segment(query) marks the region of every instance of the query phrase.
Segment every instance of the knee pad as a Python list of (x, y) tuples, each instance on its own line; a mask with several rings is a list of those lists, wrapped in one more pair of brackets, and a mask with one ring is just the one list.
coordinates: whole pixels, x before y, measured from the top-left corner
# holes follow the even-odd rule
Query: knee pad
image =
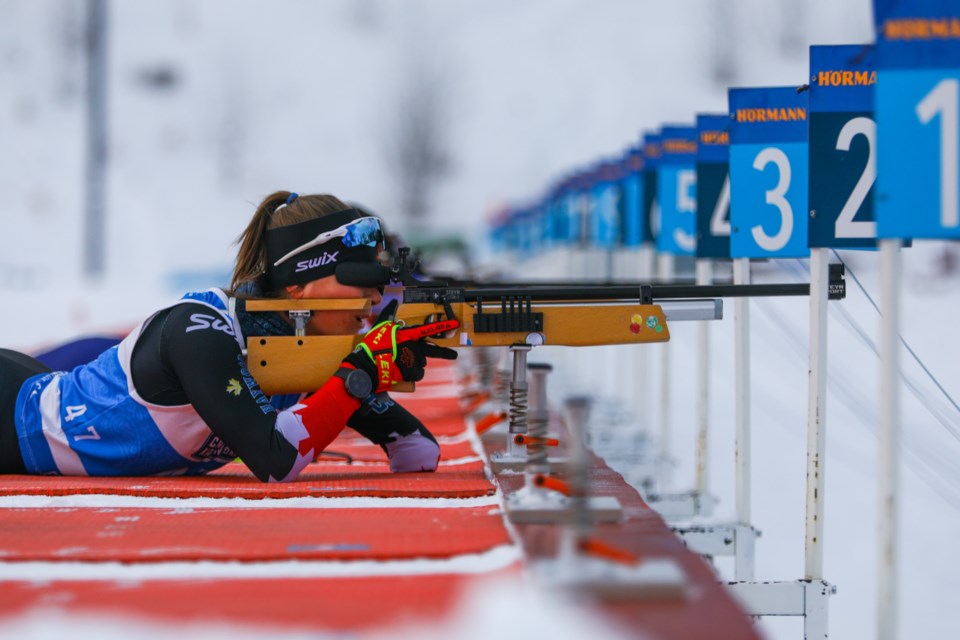
[(395, 432), (391, 434), (392, 441), (381, 444), (389, 459), (391, 471), (395, 473), (416, 472), (426, 471), (430, 472), (435, 471), (438, 465), (440, 453), (439, 446), (433, 438), (425, 436), (422, 427), (405, 436), (401, 436)]

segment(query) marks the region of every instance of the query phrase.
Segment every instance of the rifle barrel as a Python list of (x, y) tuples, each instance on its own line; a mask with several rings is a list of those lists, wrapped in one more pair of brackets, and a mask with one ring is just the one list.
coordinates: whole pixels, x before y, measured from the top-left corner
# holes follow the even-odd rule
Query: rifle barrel
[(671, 300), (755, 296), (809, 296), (809, 284), (795, 284), (695, 285), (660, 285), (638, 284), (600, 285), (520, 285), (506, 284), (468, 288), (452, 287), (408, 287), (405, 292), (405, 301), (412, 302), (438, 300), (440, 296), (450, 293), (460, 300), (467, 302), (494, 302), (502, 299), (521, 298), (533, 300), (576, 301), (599, 300), (635, 300), (641, 303), (651, 303), (658, 300)]
[(810, 286), (806, 283), (786, 283), (782, 284), (704, 285), (652, 285), (652, 299), (657, 300), (694, 298), (705, 297), (759, 297), (782, 296), (809, 296)]

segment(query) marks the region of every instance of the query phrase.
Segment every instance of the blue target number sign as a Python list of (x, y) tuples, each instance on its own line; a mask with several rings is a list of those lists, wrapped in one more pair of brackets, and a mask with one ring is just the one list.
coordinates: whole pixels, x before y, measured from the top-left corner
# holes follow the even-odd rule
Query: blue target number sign
[(732, 257), (763, 258), (805, 257), (809, 255), (807, 244), (807, 189), (808, 185), (807, 94), (792, 87), (729, 89), (730, 129), (731, 230), (730, 248)]
[(593, 173), (594, 181), (590, 194), (593, 203), (592, 212), (591, 236), (592, 244), (595, 248), (612, 249), (618, 244), (621, 232), (620, 227), (621, 216), (620, 212), (622, 196), (620, 178), (620, 162), (607, 161), (600, 164)]
[(877, 232), (882, 238), (960, 238), (960, 92), (960, 5), (954, 0), (875, 0), (875, 15), (878, 29), (876, 106), (878, 135)]
[(696, 226), (697, 230), (696, 255), (701, 258), (728, 258), (730, 254), (730, 190), (729, 167), (729, 116), (725, 114), (702, 114), (697, 116), (696, 194), (697, 203)]
[(643, 197), (644, 159), (642, 146), (637, 146), (628, 150), (622, 160), (621, 183), (622, 205), (620, 209), (621, 219), (620, 224), (622, 245), (628, 247), (639, 247), (643, 241)]
[(696, 247), (696, 149), (696, 127), (667, 126), (661, 130), (660, 153), (657, 183), (661, 216), (660, 231), (656, 241), (657, 251), (677, 255), (694, 255)]
[(877, 233), (874, 212), (874, 188), (877, 172), (877, 128), (874, 116), (874, 90), (877, 79), (874, 47), (867, 45), (843, 45), (839, 46), (814, 46), (810, 48), (809, 129), (809, 246), (816, 247), (867, 248), (876, 246)]
[(644, 161), (642, 199), (643, 204), (642, 208), (643, 218), (641, 229), (642, 233), (643, 243), (654, 243), (659, 233), (661, 215), (657, 191), (659, 162), (661, 154), (660, 136), (659, 132), (651, 132), (644, 136), (642, 145)]

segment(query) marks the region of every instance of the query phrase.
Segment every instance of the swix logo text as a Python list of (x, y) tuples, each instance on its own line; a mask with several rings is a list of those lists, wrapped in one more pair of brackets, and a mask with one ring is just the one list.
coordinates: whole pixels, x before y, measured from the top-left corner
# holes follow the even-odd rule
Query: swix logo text
[(200, 330), (210, 328), (227, 334), (231, 336), (235, 335), (233, 328), (227, 323), (222, 320), (210, 315), (199, 313), (195, 313), (190, 315), (190, 320), (196, 324), (190, 325), (185, 331), (188, 333), (196, 330)]
[(308, 260), (304, 260), (297, 262), (296, 273), (321, 266), (336, 262), (339, 251), (331, 253), (324, 252), (324, 255), (319, 257)]

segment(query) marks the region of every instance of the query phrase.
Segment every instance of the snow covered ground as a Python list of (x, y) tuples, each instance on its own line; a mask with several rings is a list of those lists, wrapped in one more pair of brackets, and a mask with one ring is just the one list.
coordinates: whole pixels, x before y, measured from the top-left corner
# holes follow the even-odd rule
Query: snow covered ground
[[(831, 304), (828, 331), (829, 376), (826, 427), (824, 576), (839, 589), (830, 602), (830, 630), (833, 638), (875, 638), (878, 519), (878, 431), (879, 359), (871, 347), (879, 341), (880, 317), (848, 272), (848, 299)], [(794, 580), (803, 577), (806, 473), (809, 306), (806, 298), (770, 298), (751, 301), (752, 524), (763, 532), (756, 546), (756, 580)], [(960, 530), (960, 416), (907, 352), (903, 350), (902, 429), (900, 558), (901, 637), (946, 638), (960, 627), (960, 616), (951, 604), (960, 596), (955, 574), (960, 555), (955, 543)], [(598, 398), (591, 427), (598, 442), (610, 434), (635, 434), (643, 423), (656, 442), (660, 427), (661, 347), (653, 345), (632, 351), (609, 347), (590, 351), (544, 347), (529, 358), (553, 362), (557, 366), (550, 383), (554, 400), (588, 391)], [(960, 281), (936, 274), (936, 264), (946, 244), (918, 243), (905, 253), (902, 336), (955, 401), (960, 393), (960, 372), (954, 356), (957, 343), (951, 312), (960, 307)], [(733, 300), (726, 300), (724, 320), (710, 323), (710, 454), (708, 459), (709, 491), (721, 500), (711, 521), (735, 522), (735, 474)], [(682, 492), (694, 488), (697, 411), (696, 393), (698, 342), (696, 323), (671, 323), (670, 453), (676, 459), (671, 488)], [(843, 257), (873, 300), (879, 304), (878, 254), (870, 252), (841, 252)], [(755, 282), (807, 282), (805, 260), (755, 267)], [(765, 618), (761, 624), (773, 639), (803, 638), (801, 619)], [(638, 391), (635, 378), (622, 376), (637, 358), (646, 358), (647, 389)], [(631, 467), (621, 462), (615, 446), (604, 448), (612, 465), (627, 476)], [(732, 560), (717, 561), (722, 577), (733, 579)], [(538, 273), (542, 264), (520, 265), (524, 273)]]
[[(0, 0), (0, 188), (5, 195), (0, 238), (0, 331), (2, 346), (29, 349), (90, 332), (124, 329), (178, 296), (182, 287), (222, 284), (231, 262), (232, 245), (261, 197), (278, 188), (331, 193), (367, 204), (403, 229), (396, 188), (385, 154), (411, 68), (440, 80), (449, 168), (433, 196), (430, 226), (478, 237), (492, 204), (535, 197), (559, 173), (621, 150), (645, 129), (726, 108), (725, 87), (710, 79), (715, 34), (733, 46), (738, 85), (799, 84), (807, 78), (805, 44), (869, 41), (871, 18), (868, 0), (743, 0), (721, 3), (734, 12), (729, 23), (719, 20), (712, 0), (676, 2), (595, 0), (455, 1), (324, 0), (146, 0), (111, 3), (107, 273), (98, 283), (81, 276), (83, 189), (83, 69), (79, 33), (84, 3), (74, 0)], [(830, 605), (832, 636), (863, 639), (874, 635), (878, 360), (847, 326), (840, 308), (876, 340), (879, 318), (848, 277), (850, 298), (831, 312), (825, 556), (825, 576), (840, 588)], [(763, 534), (757, 545), (757, 579), (790, 580), (803, 575), (807, 302), (797, 299), (753, 303), (753, 515)], [(950, 638), (960, 626), (960, 585), (953, 575), (960, 562), (960, 488), (958, 418), (905, 357), (903, 366), (925, 395), (922, 403), (905, 391), (901, 637)], [(942, 244), (920, 243), (906, 253), (904, 336), (951, 394), (960, 395), (952, 312), (960, 308), (957, 278), (932, 277)], [(711, 488), (721, 499), (717, 517), (733, 517), (732, 304), (724, 321), (712, 324)], [(676, 489), (692, 486), (696, 331), (692, 324), (673, 325), (673, 445)], [(876, 255), (844, 253), (873, 296), (879, 292)], [(556, 397), (573, 388), (609, 394), (576, 374), (575, 359), (556, 374)], [(764, 621), (771, 638), (801, 638), (799, 620)], [(763, 278), (803, 280), (802, 269), (794, 262)], [(615, 401), (631, 409), (630, 379), (621, 376)], [(783, 44), (786, 24), (797, 24), (801, 46)], [(605, 350), (595, 357), (618, 367), (624, 356)], [(928, 406), (938, 407), (954, 435), (931, 415)], [(655, 426), (660, 408), (653, 402), (647, 422)]]

